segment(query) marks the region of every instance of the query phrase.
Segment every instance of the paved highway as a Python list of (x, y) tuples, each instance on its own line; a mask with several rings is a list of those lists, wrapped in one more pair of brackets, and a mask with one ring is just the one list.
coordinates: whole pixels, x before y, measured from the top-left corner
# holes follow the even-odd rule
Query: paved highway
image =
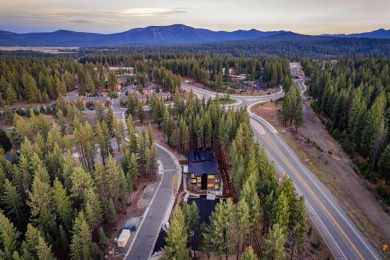
[[(305, 165), (301, 162), (299, 158), (284, 141), (280, 137), (278, 131), (263, 119), (250, 112), (250, 108), (255, 104), (268, 101), (282, 97), (284, 93), (280, 92), (276, 94), (259, 97), (244, 97), (231, 95), (231, 98), (238, 100), (234, 105), (238, 107), (246, 106), (251, 119), (251, 124), (254, 131), (254, 137), (265, 145), (270, 160), (274, 161), (277, 169), (282, 174), (287, 173), (293, 180), (299, 195), (304, 195), (306, 199), (306, 207), (308, 215), (314, 223), (332, 252), (336, 259), (382, 259), (382, 257), (378, 252), (350, 219), (337, 200), (331, 193)], [(197, 88), (191, 86), (183, 83), (182, 87), (187, 90), (191, 90), (200, 97), (215, 97), (215, 93)], [(302, 79), (296, 79), (294, 82), (302, 93), (306, 88)]]

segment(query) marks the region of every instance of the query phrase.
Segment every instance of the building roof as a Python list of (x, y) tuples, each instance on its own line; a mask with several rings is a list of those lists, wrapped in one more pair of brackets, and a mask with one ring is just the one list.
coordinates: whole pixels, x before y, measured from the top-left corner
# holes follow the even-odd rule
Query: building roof
[(154, 84), (151, 82), (146, 82), (145, 87), (144, 89), (149, 88), (149, 89), (153, 89), (156, 88), (155, 84)]
[(76, 90), (73, 90), (67, 93), (67, 96), (78, 96), (80, 93), (79, 89), (74, 89)]
[(83, 100), (86, 101), (100, 101), (107, 102), (109, 100), (108, 97), (84, 97)]
[(81, 99), (77, 96), (66, 96), (62, 98), (64, 99), (62, 100), (67, 101), (77, 101)]
[(209, 175), (210, 174), (217, 174), (219, 173), (219, 169), (218, 164), (216, 160), (212, 161), (206, 161), (194, 163), (190, 163), (188, 166), (188, 172), (190, 173), (194, 173), (196, 177), (198, 177), (205, 173), (205, 174)]
[(165, 93), (155, 93), (156, 97), (168, 97), (172, 96), (171, 93), (167, 92), (163, 92)]
[(207, 161), (211, 161), (215, 160), (215, 157), (213, 151), (210, 149), (200, 149), (193, 152), (188, 155), (188, 161), (189, 163)]

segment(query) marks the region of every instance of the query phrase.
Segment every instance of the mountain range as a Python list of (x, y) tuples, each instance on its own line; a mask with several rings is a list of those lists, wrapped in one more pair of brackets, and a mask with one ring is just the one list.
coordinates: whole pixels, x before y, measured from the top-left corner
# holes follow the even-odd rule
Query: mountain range
[(65, 30), (59, 30), (54, 32), (32, 33), (25, 33), (21, 34), (5, 31), (0, 31), (0, 46), (28, 46), (35, 47), (40, 46), (51, 47), (94, 47), (113, 46), (142, 45), (147, 44), (152, 45), (183, 44), (204, 43), (230, 41), (257, 40), (264, 41), (284, 41), (292, 39), (320, 39), (327, 38), (331, 39), (336, 38), (367, 38), (390, 39), (390, 30), (380, 29), (375, 31), (356, 34), (341, 34), (312, 36), (283, 31), (259, 31), (254, 29), (250, 30), (239, 30), (231, 32), (221, 31), (214, 31), (206, 29), (196, 28), (180, 24), (165, 26), (151, 26), (143, 28), (136, 28), (121, 33), (107, 34), (80, 32)]

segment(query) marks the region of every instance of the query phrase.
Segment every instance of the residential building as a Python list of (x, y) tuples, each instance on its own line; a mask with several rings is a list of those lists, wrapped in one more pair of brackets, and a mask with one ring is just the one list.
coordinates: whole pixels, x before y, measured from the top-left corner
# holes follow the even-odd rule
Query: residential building
[(221, 186), (221, 178), (218, 163), (216, 159), (212, 150), (208, 149), (200, 149), (189, 154), (188, 159), (188, 185), (193, 187), (196, 191), (215, 190), (219, 190)]
[[(164, 92), (166, 93), (155, 93), (155, 95), (158, 100), (166, 102), (167, 101), (171, 100), (172, 94), (168, 92)], [(149, 95), (149, 99), (151, 96), (152, 95)]]
[(63, 96), (63, 100), (66, 101), (64, 102), (72, 105), (77, 104), (75, 103), (79, 101), (83, 99), (78, 96), (65, 96), (64, 98)]
[(95, 104), (99, 103), (103, 105), (104, 106), (106, 106), (109, 100), (109, 98), (104, 96), (103, 97), (101, 96), (95, 97), (97, 96), (94, 96), (90, 97), (84, 97), (83, 96), (82, 101), (84, 104), (85, 105), (90, 102), (94, 103)]
[(230, 81), (233, 82), (240, 82), (246, 79), (246, 75), (245, 74), (242, 74), (238, 75), (230, 75)]

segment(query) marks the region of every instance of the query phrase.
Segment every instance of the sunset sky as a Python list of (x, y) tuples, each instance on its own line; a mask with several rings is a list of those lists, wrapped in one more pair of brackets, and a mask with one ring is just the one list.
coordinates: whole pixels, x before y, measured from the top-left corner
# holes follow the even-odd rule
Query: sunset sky
[(294, 0), (243, 0), (239, 1), (223, 0), (155, 0), (134, 1), (126, 0), (21, 0), (0, 0), (0, 30), (11, 31), (19, 33), (32, 32), (54, 31), (59, 29), (103, 33), (122, 32), (133, 28), (157, 25), (185, 24), (194, 27), (230, 31), (241, 29), (256, 29), (264, 31), (279, 30), (287, 30), (307, 34), (340, 33), (352, 33), (375, 30), (381, 28), (390, 29), (390, 0)]

